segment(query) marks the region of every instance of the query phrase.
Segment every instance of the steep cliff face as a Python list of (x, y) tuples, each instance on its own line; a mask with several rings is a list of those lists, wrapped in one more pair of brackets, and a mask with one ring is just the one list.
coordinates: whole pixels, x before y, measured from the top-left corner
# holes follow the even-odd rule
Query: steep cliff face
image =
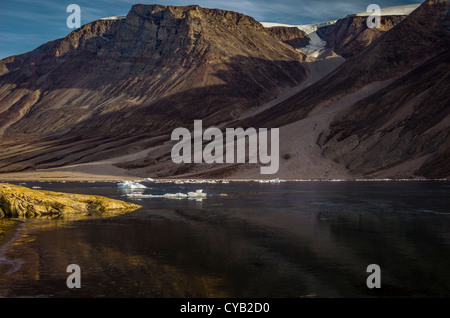
[[(315, 114), (326, 113), (328, 107), (334, 107), (333, 116), (326, 128), (317, 134), (317, 141), (323, 156), (345, 168), (354, 177), (411, 177), (415, 176), (428, 177), (449, 177), (448, 153), (450, 124), (449, 118), (450, 114), (448, 93), (450, 68), (449, 64), (450, 30), (449, 1), (427, 1), (395, 27), (386, 32), (379, 39), (360, 54), (349, 59), (329, 75), (278, 105), (254, 117), (243, 120), (242, 125), (251, 125), (257, 122), (274, 127), (306, 121)], [(317, 118), (317, 124), (319, 127), (322, 119)]]
[[(252, 18), (238, 13), (195, 6), (179, 7), (155, 5), (134, 5), (124, 20), (99, 20), (85, 25), (64, 38), (47, 43), (32, 52), (0, 61), (0, 136), (7, 145), (0, 156), (0, 171), (13, 171), (39, 167), (39, 163), (56, 162), (74, 153), (80, 154), (64, 163), (88, 156), (89, 151), (114, 139), (120, 146), (137, 136), (151, 137), (169, 133), (176, 127), (192, 125), (194, 119), (203, 119), (206, 124), (213, 125), (232, 120), (245, 110), (268, 101), (285, 89), (297, 85), (306, 77), (308, 70), (302, 63), (304, 56), (276, 39), (259, 23)], [(37, 146), (43, 139), (53, 140), (68, 151), (55, 152), (55, 147)], [(11, 153), (11, 144), (22, 144), (24, 139), (27, 152)], [(118, 145), (110, 144), (111, 149)], [(104, 149), (96, 154), (104, 153)]]
[(432, 178), (450, 176), (450, 167), (447, 160), (450, 139), (450, 113), (448, 91), (450, 82), (450, 17), (448, 1), (426, 1), (394, 29), (388, 32), (363, 54), (351, 62), (371, 67), (367, 68), (374, 79), (381, 80), (391, 77), (396, 79), (385, 88), (353, 105), (345, 112), (336, 117), (330, 126), (330, 130), (324, 132), (318, 143), (323, 147), (325, 156), (344, 165), (354, 174), (379, 177), (402, 177), (418, 176)]
[(324, 41), (327, 42), (331, 34), (335, 28), (336, 26), (335, 22), (334, 24), (332, 24), (324, 26), (318, 28), (316, 32), (319, 37)]
[(298, 27), (283, 27), (279, 26), (277, 27), (273, 27), (267, 28), (272, 35), (276, 38), (285, 43), (295, 48), (300, 48), (304, 47), (309, 44), (309, 40), (305, 32), (301, 31)]
[(96, 136), (128, 134), (132, 129), (134, 134), (167, 130), (195, 118), (206, 118), (213, 115), (212, 121), (232, 118), (242, 110), (265, 101), (284, 88), (296, 85), (305, 77), (307, 70), (301, 63), (302, 55), (275, 39), (255, 20), (239, 13), (201, 8), (197, 6), (181, 7), (134, 5), (124, 20), (101, 20), (90, 23), (73, 32), (65, 38), (48, 43), (28, 54), (3, 60), (1, 69), (3, 74), (0, 78), (0, 93), (1, 131), (6, 138), (15, 138), (25, 135), (38, 137), (68, 133), (89, 136), (95, 130)]
[(382, 16), (380, 19), (380, 28), (367, 28), (367, 17), (363, 16), (351, 16), (338, 20), (332, 29), (324, 30), (323, 35), (326, 36), (327, 31), (329, 32), (327, 39), (327, 47), (332, 49), (340, 55), (346, 58), (353, 56), (359, 53), (376, 41), (380, 36), (402, 21), (406, 16), (397, 15), (393, 16)]

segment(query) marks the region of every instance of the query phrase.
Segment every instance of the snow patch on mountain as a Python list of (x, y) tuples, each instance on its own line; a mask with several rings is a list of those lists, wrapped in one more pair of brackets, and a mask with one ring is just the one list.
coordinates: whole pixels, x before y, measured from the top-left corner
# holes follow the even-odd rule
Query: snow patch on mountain
[(121, 20), (126, 19), (126, 15), (122, 15), (118, 16), (116, 16), (106, 17), (99, 20)]
[[(306, 33), (310, 41), (308, 45), (301, 49), (309, 56), (314, 57), (318, 57), (326, 47), (326, 41), (323, 41), (317, 34), (317, 30), (322, 27), (331, 25), (335, 24), (338, 20), (333, 20), (325, 22), (305, 25), (292, 25), (279, 23), (265, 22), (261, 22), (262, 25), (267, 28), (274, 27), (296, 27)], [(408, 15), (418, 7), (421, 5), (419, 4), (410, 4), (412, 5), (395, 6), (391, 7), (381, 8), (380, 11), (382, 16), (401, 15)], [(369, 16), (374, 12), (361, 12), (359, 13), (351, 14), (346, 17), (357, 16)]]
[[(410, 5), (397, 6), (382, 8), (380, 9), (381, 16), (385, 16), (404, 15), (409, 15), (409, 14), (420, 6), (420, 4), (412, 4)], [(365, 12), (360, 12), (355, 14), (351, 14), (347, 16), (368, 16), (372, 14), (374, 12), (370, 12), (364, 11)]]

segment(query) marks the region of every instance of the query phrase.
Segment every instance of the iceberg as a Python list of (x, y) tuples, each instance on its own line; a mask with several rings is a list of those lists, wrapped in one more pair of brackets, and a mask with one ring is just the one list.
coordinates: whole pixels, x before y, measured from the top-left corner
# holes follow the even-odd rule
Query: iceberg
[(160, 195), (144, 194), (142, 192), (139, 192), (135, 193), (127, 193), (126, 196), (132, 198), (140, 199), (149, 198), (159, 198), (164, 197), (164, 195)]
[(165, 194), (164, 197), (169, 198), (175, 198), (177, 199), (186, 198), (189, 196), (186, 194), (180, 193), (177, 193), (173, 194)]
[(188, 194), (187, 194), (189, 198), (202, 198), (207, 196), (207, 194), (202, 192), (204, 191), (202, 190), (196, 190), (196, 192), (188, 192)]
[(125, 181), (118, 183), (118, 187), (122, 189), (144, 189), (148, 188), (146, 186), (139, 183), (140, 182), (132, 181)]
[(187, 194), (183, 193), (169, 193), (157, 195), (153, 194), (145, 194), (141, 192), (127, 193), (126, 195), (131, 198), (141, 199), (150, 198), (157, 198), (178, 199), (182, 199), (189, 198), (202, 199), (206, 197), (208, 195), (205, 193), (203, 193), (203, 190), (196, 190), (196, 192), (188, 192)]

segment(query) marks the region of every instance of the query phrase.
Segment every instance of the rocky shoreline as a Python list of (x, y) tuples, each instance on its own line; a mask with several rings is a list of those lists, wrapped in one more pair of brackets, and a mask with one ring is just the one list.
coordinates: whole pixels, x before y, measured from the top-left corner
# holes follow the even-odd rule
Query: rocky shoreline
[(46, 218), (71, 217), (82, 217), (94, 215), (100, 215), (105, 216), (118, 215), (139, 209), (141, 206), (131, 203), (93, 195), (87, 195), (73, 194), (31, 189), (21, 186), (6, 184), (0, 184), (0, 218), (5, 217), (21, 218), (42, 217)]

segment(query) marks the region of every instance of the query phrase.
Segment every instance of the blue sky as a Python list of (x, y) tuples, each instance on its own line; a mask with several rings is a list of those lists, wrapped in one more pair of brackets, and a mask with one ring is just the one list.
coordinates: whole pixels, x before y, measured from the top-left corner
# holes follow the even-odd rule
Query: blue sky
[(347, 14), (365, 11), (369, 4), (375, 3), (382, 7), (419, 3), (423, 1), (411, 0), (347, 0), (343, 1), (323, 0), (286, 0), (282, 1), (266, 0), (230, 0), (226, 1), (210, 0), (143, 0), (139, 1), (127, 0), (72, 0), (68, 1), (54, 0), (0, 0), (0, 59), (13, 55), (24, 53), (32, 50), (45, 42), (66, 36), (72, 31), (66, 24), (66, 20), (70, 13), (65, 12), (68, 4), (78, 4), (81, 8), (81, 25), (103, 17), (119, 15), (126, 15), (133, 4), (139, 3), (143, 4), (182, 5), (198, 4), (203, 7), (214, 8), (236, 11), (249, 15), (261, 22), (274, 22), (290, 24), (308, 24), (337, 19), (346, 16)]

